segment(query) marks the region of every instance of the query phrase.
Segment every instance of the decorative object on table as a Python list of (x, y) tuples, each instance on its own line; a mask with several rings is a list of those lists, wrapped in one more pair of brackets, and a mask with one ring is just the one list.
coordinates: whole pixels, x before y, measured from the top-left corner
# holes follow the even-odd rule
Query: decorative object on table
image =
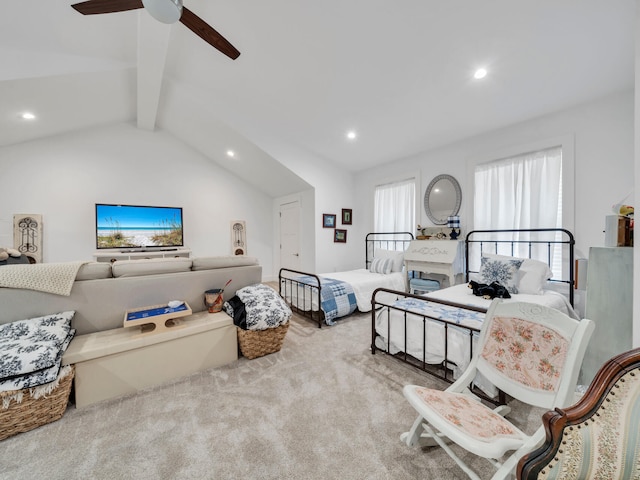
[(334, 243), (346, 243), (347, 239), (347, 230), (341, 229), (335, 229), (334, 236)]
[(432, 236), (426, 234), (427, 227), (422, 227), (422, 226), (418, 224), (417, 227), (417, 232), (416, 239), (419, 240), (425, 240), (430, 238)]
[[(169, 303), (127, 310), (124, 316), (123, 326), (128, 327), (141, 326), (141, 334), (156, 333), (183, 327), (184, 325), (180, 322), (179, 318), (193, 314), (192, 310), (186, 302), (178, 301), (178, 305), (174, 307), (170, 307)], [(172, 300), (171, 304), (176, 305)]]
[(633, 223), (634, 219), (627, 216), (613, 215), (607, 215), (605, 218), (605, 246), (610, 247), (624, 247), (633, 246)]
[(633, 191), (632, 189), (627, 195), (618, 202), (612, 206), (612, 211), (615, 215), (626, 216), (634, 216), (634, 207), (630, 205), (626, 204), (627, 199), (632, 195)]
[(323, 228), (335, 228), (336, 224), (336, 215), (334, 214), (323, 214)]
[(231, 283), (232, 279), (229, 279), (222, 289), (212, 289), (205, 291), (204, 297), (204, 301), (205, 305), (210, 313), (216, 313), (221, 311), (224, 301), (223, 293), (227, 286)]
[(26, 255), (29, 259), (30, 263), (43, 263), (42, 244), (42, 238), (43, 230), (42, 215), (36, 214), (14, 214), (14, 247), (21, 253)]
[(452, 229), (449, 236), (452, 240), (456, 240), (460, 234), (460, 217), (457, 215), (452, 215), (447, 217), (447, 226)]
[(246, 236), (246, 222), (244, 221), (237, 220), (231, 222), (231, 236), (232, 254), (236, 256), (243, 255), (247, 255)]
[(256, 284), (239, 289), (234, 297), (224, 303), (225, 312), (232, 317), (237, 329), (238, 342), (242, 355), (249, 359), (255, 358), (280, 351), (289, 326), (292, 313), (290, 308), (275, 290), (263, 284)]
[(342, 209), (342, 224), (345, 225), (352, 225), (352, 209)]

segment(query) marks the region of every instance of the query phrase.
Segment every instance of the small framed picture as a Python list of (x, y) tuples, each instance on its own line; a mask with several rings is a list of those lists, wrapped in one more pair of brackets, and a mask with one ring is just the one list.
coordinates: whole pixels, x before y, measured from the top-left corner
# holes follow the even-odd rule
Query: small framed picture
[(347, 239), (347, 230), (341, 229), (335, 229), (334, 236), (334, 243), (346, 243)]
[(352, 209), (342, 209), (342, 224), (345, 225), (352, 225)]
[(323, 214), (323, 228), (335, 228), (336, 224), (336, 215), (334, 214)]

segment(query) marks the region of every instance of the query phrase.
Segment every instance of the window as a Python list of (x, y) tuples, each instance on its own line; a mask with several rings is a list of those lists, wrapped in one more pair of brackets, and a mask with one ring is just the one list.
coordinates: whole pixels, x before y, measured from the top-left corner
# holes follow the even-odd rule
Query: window
[[(517, 229), (562, 228), (563, 220), (562, 192), (563, 194), (562, 147), (554, 147), (478, 165), (475, 169), (474, 190), (474, 230), (490, 229)], [(553, 273), (559, 276), (562, 268), (562, 252), (559, 247), (553, 254)], [(514, 252), (514, 256), (529, 256), (524, 252)]]
[(374, 232), (415, 232), (415, 178), (405, 180), (377, 186), (375, 188), (374, 213)]

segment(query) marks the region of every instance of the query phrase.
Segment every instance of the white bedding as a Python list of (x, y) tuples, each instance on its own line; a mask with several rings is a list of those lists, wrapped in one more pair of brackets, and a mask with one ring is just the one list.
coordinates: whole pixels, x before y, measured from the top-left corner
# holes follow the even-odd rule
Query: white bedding
[[(375, 324), (377, 334), (376, 347), (394, 354), (404, 352), (419, 360), (431, 364), (440, 364), (445, 361), (445, 336), (447, 340), (447, 364), (453, 369), (455, 377), (466, 368), (470, 360), (470, 347), (471, 337), (468, 330), (461, 326), (468, 326), (480, 330), (485, 314), (465, 313), (458, 313), (434, 303), (436, 307), (429, 315), (451, 321), (460, 326), (449, 326), (446, 330), (444, 323), (436, 320), (427, 320), (424, 339), (422, 335), (422, 325), (423, 315), (407, 313), (406, 347), (405, 348), (404, 311), (384, 308), (377, 314)], [(465, 283), (422, 295), (427, 298), (436, 298), (465, 305), (488, 308), (492, 301), (474, 295)], [(511, 299), (505, 299), (504, 302), (521, 301), (541, 304), (564, 312), (574, 318), (579, 318), (568, 301), (561, 293), (546, 290), (543, 295), (514, 294)], [(482, 379), (477, 379), (480, 387), (491, 396), (495, 393), (495, 387), (486, 384), (482, 385)], [(426, 313), (417, 304), (411, 311)], [(477, 334), (473, 338), (477, 342)], [(389, 317), (391, 326), (389, 331)]]
[[(369, 312), (371, 309), (371, 300), (374, 289), (383, 288), (402, 291), (406, 291), (406, 274), (403, 272), (394, 272), (387, 274), (372, 273), (367, 269), (358, 269), (349, 271), (318, 274), (319, 277), (328, 278), (343, 281), (350, 284), (355, 293), (358, 310), (362, 312)], [(311, 287), (301, 288), (292, 288), (285, 288), (282, 293), (285, 297), (286, 301), (302, 310), (308, 311), (312, 308), (314, 312), (319, 310), (317, 295), (311, 295)], [(390, 301), (395, 300), (395, 295), (386, 294), (380, 298)]]
[[(559, 310), (575, 319), (580, 320), (578, 316), (565, 296), (556, 291), (548, 290), (544, 290), (543, 295), (521, 294), (513, 294), (510, 299), (504, 299), (503, 301), (508, 302), (519, 301), (539, 304)], [(473, 295), (472, 291), (467, 284), (461, 284), (429, 293), (424, 296), (436, 298), (465, 305), (480, 307), (487, 309), (492, 301), (478, 296)]]

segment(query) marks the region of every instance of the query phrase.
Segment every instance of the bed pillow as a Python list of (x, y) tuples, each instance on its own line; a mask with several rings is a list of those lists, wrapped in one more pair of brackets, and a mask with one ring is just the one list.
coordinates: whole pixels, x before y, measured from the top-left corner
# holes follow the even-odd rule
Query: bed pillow
[(484, 255), (481, 259), (481, 265), (479, 274), (482, 279), (483, 283), (489, 284), (496, 282), (505, 287), (509, 293), (514, 294), (519, 293), (518, 288), (519, 277), (518, 272), (523, 262), (523, 259), (510, 258), (506, 259), (500, 258), (491, 258)]
[(385, 258), (374, 258), (370, 266), (369, 271), (372, 273), (387, 274), (391, 273), (393, 264), (393, 260), (389, 258), (383, 259)]
[(402, 272), (403, 268), (404, 252), (395, 251), (382, 249), (376, 249), (375, 252), (374, 259), (391, 259), (392, 261), (391, 272)]
[(523, 261), (518, 272), (518, 293), (523, 294), (540, 295), (544, 293), (544, 288), (547, 282), (553, 275), (552, 271), (546, 263), (535, 259), (528, 259), (491, 254), (484, 254), (487, 258), (508, 259), (514, 259)]

